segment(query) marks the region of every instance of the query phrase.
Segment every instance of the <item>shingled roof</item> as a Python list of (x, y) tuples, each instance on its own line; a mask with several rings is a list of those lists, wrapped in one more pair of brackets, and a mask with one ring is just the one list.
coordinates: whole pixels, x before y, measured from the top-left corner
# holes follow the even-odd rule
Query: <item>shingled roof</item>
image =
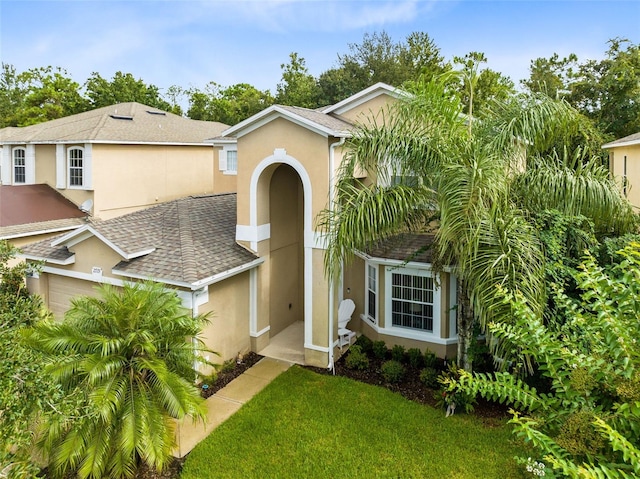
[(406, 233), (388, 239), (379, 243), (365, 252), (367, 256), (374, 258), (389, 259), (407, 262), (428, 263), (432, 263), (433, 251), (433, 244), (436, 237), (432, 234)]
[(202, 144), (206, 139), (220, 135), (229, 126), (222, 123), (189, 119), (135, 102), (129, 102), (109, 106), (34, 125), (17, 128), (5, 128), (0, 131), (0, 142), (8, 143), (123, 143)]
[(615, 140), (604, 145), (601, 147), (604, 149), (621, 146), (627, 146), (636, 145), (640, 144), (640, 132)]
[(85, 235), (96, 236), (119, 253), (123, 258), (112, 270), (113, 274), (133, 278), (150, 278), (156, 281), (185, 286), (198, 287), (215, 281), (215, 277), (256, 266), (259, 258), (235, 242), (236, 217), (236, 194), (219, 194), (221, 195), (194, 196), (172, 201), (116, 218), (92, 224), (63, 236), (29, 245), (23, 249), (23, 256), (32, 259), (51, 259), (55, 262), (64, 262), (73, 255), (65, 245)]

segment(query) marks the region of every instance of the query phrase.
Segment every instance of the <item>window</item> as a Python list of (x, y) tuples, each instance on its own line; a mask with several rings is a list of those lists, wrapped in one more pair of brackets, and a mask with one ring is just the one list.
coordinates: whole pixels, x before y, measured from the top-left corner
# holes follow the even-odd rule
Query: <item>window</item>
[(374, 323), (377, 323), (377, 265), (372, 265), (367, 263), (366, 267), (367, 269), (367, 292), (366, 317)]
[(407, 328), (430, 333), (434, 333), (434, 283), (433, 278), (424, 274), (395, 271), (391, 273), (391, 321), (393, 327)]
[(223, 172), (226, 175), (236, 175), (238, 167), (237, 148), (236, 144), (232, 144), (234, 145), (224, 146), (219, 152), (219, 170)]
[(237, 158), (237, 150), (227, 150), (226, 155), (227, 153), (227, 166), (226, 173), (237, 173), (237, 165), (238, 167)]
[(13, 183), (26, 183), (26, 148), (13, 148), (13, 166), (14, 174)]
[(69, 187), (77, 186), (81, 187), (83, 186), (84, 168), (84, 150), (79, 147), (68, 148), (68, 157), (69, 179)]

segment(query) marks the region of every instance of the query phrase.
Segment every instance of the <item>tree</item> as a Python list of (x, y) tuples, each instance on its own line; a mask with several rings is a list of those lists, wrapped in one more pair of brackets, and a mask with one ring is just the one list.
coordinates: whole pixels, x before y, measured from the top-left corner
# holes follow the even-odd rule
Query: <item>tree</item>
[(13, 65), (2, 63), (0, 74), (0, 128), (11, 126), (18, 126), (19, 121), (16, 115), (21, 110), (26, 92), (26, 86), (20, 78)]
[(26, 266), (24, 262), (15, 264), (14, 258), (19, 251), (5, 241), (0, 241), (0, 328), (2, 332), (0, 336), (0, 476), (22, 478), (35, 477), (40, 470), (32, 461), (31, 453), (35, 435), (35, 424), (38, 419), (57, 412), (50, 405), (55, 402), (60, 409), (70, 413), (76, 410), (72, 407), (76, 396), (64, 393), (60, 387), (47, 375), (42, 373), (46, 361), (42, 355), (26, 346), (22, 340), (22, 334), (25, 328), (32, 326), (48, 316), (39, 297), (30, 295), (26, 288), (25, 279)]
[(44, 321), (36, 325), (27, 337), (31, 345), (47, 356), (48, 365), (45, 372), (57, 380), (65, 391), (79, 389), (83, 391), (84, 411), (82, 415), (52, 417), (44, 424), (41, 443), (48, 457), (51, 474), (62, 476), (73, 471), (83, 478), (132, 477), (141, 462), (160, 470), (168, 461), (175, 443), (175, 426), (172, 418), (180, 419), (189, 414), (195, 419), (203, 419), (206, 409), (193, 382), (195, 375), (192, 365), (201, 347), (194, 344), (207, 317), (199, 316), (193, 317), (182, 309), (179, 298), (159, 283), (125, 284), (121, 290), (107, 285), (100, 286), (100, 298), (82, 297), (73, 300), (63, 322)]
[(575, 53), (561, 59), (556, 53), (548, 59), (539, 58), (531, 62), (529, 79), (521, 83), (531, 91), (540, 91), (552, 96), (563, 97), (573, 106), (593, 121), (599, 130), (609, 138), (620, 138), (640, 131), (640, 45), (632, 43), (625, 39), (616, 38), (609, 40), (609, 48), (603, 61), (591, 60), (579, 62)]
[(573, 54), (561, 59), (556, 52), (549, 59), (541, 58), (531, 60), (529, 69), (530, 73), (529, 79), (520, 81), (521, 85), (533, 92), (544, 93), (553, 98), (564, 98), (569, 92), (569, 76), (577, 63), (577, 56)]
[(125, 102), (136, 102), (165, 111), (172, 111), (172, 105), (163, 99), (157, 86), (145, 84), (142, 79), (136, 80), (131, 73), (123, 73), (118, 70), (110, 81), (105, 79), (97, 72), (93, 72), (85, 84), (86, 94), (93, 109)]
[[(551, 473), (552, 468), (564, 477), (580, 478), (591, 477), (627, 478), (640, 476), (640, 344), (637, 340), (640, 333), (637, 311), (640, 304), (640, 244), (635, 243), (622, 252), (624, 260), (608, 274), (589, 256), (585, 259), (582, 271), (575, 276), (582, 296), (577, 300), (569, 299), (562, 290), (555, 291), (555, 299), (563, 310), (563, 321), (544, 321), (541, 315), (532, 311), (522, 296), (505, 291), (504, 298), (512, 305), (514, 316), (513, 324), (493, 323), (488, 326), (494, 337), (518, 354), (513, 365), (514, 372), (498, 372), (490, 374), (463, 374), (458, 382), (449, 381), (447, 387), (512, 405), (514, 433), (531, 444), (540, 455), (536, 464), (537, 469)], [(517, 376), (531, 361), (548, 384), (545, 390), (539, 391)]]
[[(436, 271), (450, 265), (458, 280), (458, 362), (471, 370), (472, 358), (468, 357), (475, 321), (484, 327), (489, 321), (508, 322), (510, 313), (498, 297), (496, 284), (522, 294), (536, 312), (542, 310), (545, 301), (544, 262), (539, 240), (525, 208), (529, 203), (520, 200), (512, 182), (521, 174), (527, 174), (531, 193), (543, 192), (548, 199), (544, 207), (601, 219), (602, 229), (624, 233), (633, 223), (631, 208), (608, 177), (593, 173), (590, 168), (557, 168), (550, 162), (538, 161), (522, 173), (524, 158), (531, 158), (572, 133), (580, 115), (565, 103), (542, 95), (519, 95), (494, 104), (489, 115), (469, 126), (460, 99), (447, 88), (450, 77), (413, 84), (411, 94), (399, 100), (384, 116), (384, 123), (364, 125), (357, 129), (348, 143), (345, 158), (337, 180), (335, 203), (320, 215), (319, 224), (328, 234), (329, 242), (325, 257), (328, 275), (336, 275), (342, 260), (349, 260), (356, 250), (365, 250), (377, 241), (408, 231), (433, 231), (432, 220), (437, 217), (434, 266)], [(354, 168), (363, 168), (379, 182), (370, 187), (354, 182)], [(419, 180), (396, 184), (385, 181), (390, 175)], [(554, 194), (548, 195), (550, 179)]]
[(445, 64), (439, 49), (425, 32), (414, 32), (408, 35), (404, 42), (394, 42), (386, 31), (365, 34), (361, 43), (349, 44), (349, 53), (338, 56), (338, 66), (321, 74), (318, 80), (320, 91), (321, 104), (334, 104), (378, 82), (383, 82), (398, 88), (408, 81), (416, 81), (419, 77), (428, 78), (441, 74), (451, 68)]
[(85, 111), (88, 107), (86, 100), (80, 95), (80, 85), (71, 79), (65, 69), (49, 67), (35, 68), (19, 74), (17, 78), (17, 84), (22, 85), (18, 90), (24, 91), (22, 100), (13, 113), (14, 123), (18, 126), (24, 126), (52, 120)]
[(222, 122), (226, 124), (233, 125), (261, 111), (272, 104), (274, 100), (268, 91), (260, 91), (251, 85), (243, 83), (234, 85), (225, 88), (211, 81), (203, 91), (193, 89), (189, 91), (189, 102), (190, 106), (186, 116), (192, 119)]
[(314, 77), (308, 73), (304, 58), (300, 57), (294, 52), (289, 55), (290, 60), (290, 64), (281, 64), (282, 74), (282, 81), (278, 84), (277, 89), (276, 102), (283, 105), (297, 106), (307, 108), (316, 108), (318, 105), (319, 92)]

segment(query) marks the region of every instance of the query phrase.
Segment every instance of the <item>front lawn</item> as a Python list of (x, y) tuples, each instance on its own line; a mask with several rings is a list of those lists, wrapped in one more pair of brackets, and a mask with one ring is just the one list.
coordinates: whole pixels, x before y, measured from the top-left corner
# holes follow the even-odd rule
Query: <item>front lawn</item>
[(387, 390), (341, 377), (322, 375), (294, 366), (277, 378), (266, 388), (217, 429), (188, 455), (181, 475), (182, 479), (227, 478), (338, 478), (342, 477), (357, 478), (389, 477), (400, 478), (524, 478), (521, 466), (516, 464), (512, 457), (525, 454), (516, 442), (504, 421), (488, 425), (477, 418), (461, 414), (445, 419), (443, 411), (415, 403)]

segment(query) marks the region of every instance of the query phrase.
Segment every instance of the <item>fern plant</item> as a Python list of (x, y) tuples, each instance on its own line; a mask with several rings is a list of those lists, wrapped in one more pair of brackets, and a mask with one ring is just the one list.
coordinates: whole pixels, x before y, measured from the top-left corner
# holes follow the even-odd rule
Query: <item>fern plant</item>
[[(486, 374), (462, 372), (459, 378), (449, 378), (448, 387), (512, 406), (514, 433), (533, 445), (540, 453), (549, 470), (568, 477), (623, 478), (640, 476), (640, 323), (640, 244), (634, 244), (619, 253), (626, 259), (608, 273), (598, 266), (592, 257), (587, 256), (576, 280), (581, 293), (580, 301), (570, 299), (560, 290), (555, 291), (555, 302), (560, 306), (562, 321), (552, 319), (547, 323), (527, 305), (520, 295), (504, 292), (505, 302), (511, 306), (514, 319), (511, 324), (489, 324), (488, 329), (500, 345), (500, 350), (515, 353), (511, 371)], [(531, 370), (534, 366), (551, 383), (550, 391), (543, 393), (528, 385), (516, 372)]]

